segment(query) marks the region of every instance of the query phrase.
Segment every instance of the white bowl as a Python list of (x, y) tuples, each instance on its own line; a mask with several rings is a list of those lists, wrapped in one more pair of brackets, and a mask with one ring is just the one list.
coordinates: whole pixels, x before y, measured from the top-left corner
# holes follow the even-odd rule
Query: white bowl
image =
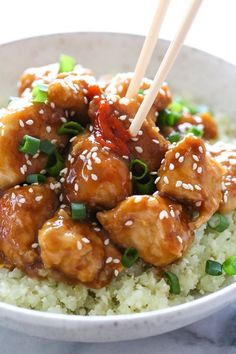
[[(81, 316), (46, 313), (20, 308), (0, 302), (0, 322), (2, 326), (40, 337), (70, 341), (95, 342), (115, 341), (142, 338), (168, 332), (199, 320), (219, 310), (233, 301), (236, 295), (236, 282), (219, 291), (188, 303), (161, 310), (131, 315), (103, 316)], [(1, 59), (0, 74), (1, 81), (0, 88), (0, 96), (2, 101), (7, 101), (9, 96), (15, 93), (17, 80), (24, 69), (31, 66), (38, 66), (56, 61), (61, 53), (65, 53), (75, 56), (80, 63), (92, 68), (97, 75), (133, 70), (138, 55), (143, 42), (143, 37), (125, 34), (97, 33), (73, 33), (52, 35), (21, 40), (0, 46), (0, 55)], [(236, 117), (236, 67), (230, 64), (203, 52), (184, 46), (168, 80), (172, 89), (185, 97), (193, 97), (197, 101), (210, 105), (217, 111), (222, 111), (232, 117)], [(166, 41), (160, 41), (152, 61), (148, 75), (153, 76), (168, 44)]]

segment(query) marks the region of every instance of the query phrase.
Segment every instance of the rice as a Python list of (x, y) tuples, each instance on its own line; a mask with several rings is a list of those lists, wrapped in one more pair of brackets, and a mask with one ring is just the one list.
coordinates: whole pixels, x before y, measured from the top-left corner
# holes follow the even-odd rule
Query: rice
[[(156, 268), (149, 268), (140, 262), (116, 278), (105, 288), (98, 290), (87, 289), (84, 285), (71, 286), (51, 279), (39, 280), (30, 278), (17, 269), (10, 271), (4, 268), (0, 268), (0, 301), (26, 308), (57, 313), (88, 315), (109, 315), (135, 313), (160, 309), (190, 301), (205, 294), (215, 291), (235, 281), (236, 277), (230, 277), (223, 275), (216, 277), (210, 276), (205, 273), (205, 263), (209, 258), (221, 262), (231, 256), (236, 255), (236, 211), (227, 215), (230, 225), (223, 233), (210, 232), (205, 225), (197, 230), (194, 242), (186, 255), (176, 263), (165, 268), (177, 274), (181, 288), (181, 295), (170, 295), (169, 287), (165, 280), (159, 277)], [(224, 116), (220, 115), (217, 119), (221, 128), (220, 139), (226, 141), (232, 141), (233, 132)]]

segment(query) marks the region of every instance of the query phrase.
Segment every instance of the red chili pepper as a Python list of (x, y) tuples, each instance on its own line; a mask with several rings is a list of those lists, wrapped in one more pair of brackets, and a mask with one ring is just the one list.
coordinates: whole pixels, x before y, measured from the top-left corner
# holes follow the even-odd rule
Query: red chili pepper
[(105, 99), (101, 99), (98, 106), (94, 123), (94, 127), (96, 134), (97, 139), (103, 146), (107, 146), (116, 153), (120, 155), (129, 155), (129, 150), (127, 144), (130, 138), (130, 135), (123, 125), (113, 113), (110, 105)]

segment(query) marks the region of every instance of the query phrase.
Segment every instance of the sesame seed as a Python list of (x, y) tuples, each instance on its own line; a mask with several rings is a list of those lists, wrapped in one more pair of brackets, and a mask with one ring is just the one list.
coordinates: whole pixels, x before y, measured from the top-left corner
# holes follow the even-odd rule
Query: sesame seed
[(90, 242), (90, 241), (87, 237), (83, 237), (82, 240), (84, 243), (89, 244)]
[(37, 196), (36, 198), (35, 196), (35, 201), (38, 202), (40, 202), (43, 198), (43, 196)]
[(201, 187), (198, 185), (193, 186), (196, 188), (194, 189), (201, 191)]
[(69, 141), (69, 142), (73, 142), (76, 138), (76, 136), (72, 137)]
[(24, 126), (24, 122), (21, 120), (19, 120), (19, 124), (23, 129)]
[(139, 146), (136, 146), (135, 148), (136, 152), (141, 153), (143, 153), (143, 148)]
[(52, 109), (55, 109), (55, 103), (53, 102), (51, 102), (50, 105)]
[(78, 183), (76, 183), (75, 182), (74, 189), (77, 193), (79, 189), (79, 187)]
[(183, 183), (182, 186), (184, 189), (189, 190), (189, 185), (185, 183)]
[(173, 217), (175, 217), (175, 213), (173, 209), (170, 210), (170, 215)]
[(168, 214), (166, 210), (162, 210), (159, 215), (160, 220), (163, 220), (164, 218), (168, 218)]
[(97, 181), (98, 179), (97, 175), (95, 174), (91, 174), (91, 176), (92, 180)]
[(97, 227), (96, 228), (95, 226), (94, 231), (99, 232), (101, 231), (101, 228)]
[(160, 178), (161, 177), (157, 177), (154, 182), (155, 184), (159, 182)]
[(180, 156), (180, 153), (178, 152), (176, 154), (175, 152), (175, 157), (177, 160)]
[(198, 167), (197, 169), (197, 173), (201, 174), (203, 170), (202, 167)]
[(110, 241), (109, 239), (105, 239), (104, 242), (105, 247), (106, 246), (109, 245)]
[(183, 183), (182, 181), (177, 181), (176, 183), (176, 187), (181, 187)]
[(170, 163), (169, 166), (169, 170), (174, 170), (175, 167), (173, 163)]
[(203, 202), (199, 201), (195, 203), (196, 207), (200, 207), (202, 203)]
[(158, 140), (154, 139), (151, 140), (156, 144), (160, 144)]
[(129, 158), (129, 156), (125, 155), (123, 155), (122, 158), (128, 160)]
[(68, 120), (64, 117), (60, 117), (60, 120), (64, 123), (68, 122), (66, 121)]
[(113, 260), (113, 258), (112, 257), (108, 257), (106, 260), (106, 264), (108, 264), (112, 262)]
[(120, 263), (120, 260), (116, 258), (117, 259), (113, 259), (113, 263), (117, 264)]
[(51, 126), (47, 126), (46, 128), (46, 132), (49, 133), (50, 133), (52, 129)]
[(84, 103), (87, 104), (88, 104), (88, 100), (87, 97), (84, 97)]
[(34, 121), (30, 119), (31, 120), (27, 120), (26, 123), (28, 125), (33, 125), (34, 123)]
[(198, 162), (199, 162), (199, 159), (197, 155), (193, 155), (193, 159)]
[(116, 268), (114, 271), (114, 275), (117, 277), (119, 274), (119, 272)]
[(56, 144), (57, 140), (58, 139), (52, 139), (51, 142), (52, 144)]
[(38, 113), (41, 115), (45, 114), (44, 113), (44, 110), (42, 109), (40, 109)]
[(78, 239), (77, 244), (77, 249), (80, 250), (82, 249), (82, 244)]
[(133, 140), (131, 141), (137, 142), (139, 139), (135, 137), (130, 139)]
[(132, 226), (133, 225), (133, 221), (131, 220), (127, 220), (124, 225), (127, 226)]
[(33, 193), (33, 189), (31, 188), (30, 187), (28, 191), (30, 192), (28, 193)]
[(197, 163), (194, 163), (192, 168), (194, 172), (198, 167)]
[(182, 244), (183, 242), (182, 238), (180, 236), (176, 236), (177, 240)]
[(138, 203), (141, 202), (142, 198), (141, 196), (137, 196), (136, 198), (135, 196), (134, 203)]
[(169, 184), (169, 180), (167, 176), (164, 176), (163, 180), (165, 184)]
[(203, 153), (203, 149), (202, 146), (201, 147), (200, 145), (198, 149), (200, 153)]
[(180, 156), (178, 160), (180, 163), (184, 162), (184, 156)]
[(138, 135), (141, 136), (143, 135), (143, 131), (141, 130), (139, 130)]
[(26, 199), (22, 197), (22, 198), (19, 199), (19, 203), (24, 204), (26, 201)]
[(38, 243), (34, 243), (30, 246), (34, 249), (37, 248), (39, 244)]
[(25, 175), (25, 171), (23, 167), (20, 167), (20, 170), (21, 174)]

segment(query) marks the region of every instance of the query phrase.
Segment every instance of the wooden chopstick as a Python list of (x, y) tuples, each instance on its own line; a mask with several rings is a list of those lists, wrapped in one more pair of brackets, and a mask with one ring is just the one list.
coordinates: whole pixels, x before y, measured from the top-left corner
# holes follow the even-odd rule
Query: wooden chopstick
[(165, 17), (168, 6), (169, 6), (170, 0), (159, 0), (159, 2), (155, 12), (151, 26), (145, 40), (138, 60), (135, 68), (134, 75), (129, 85), (126, 95), (127, 98), (131, 98), (136, 95), (140, 86), (141, 81), (144, 76), (152, 55), (158, 38), (161, 26)]
[(171, 69), (181, 48), (185, 38), (198, 11), (203, 0), (192, 0), (192, 2), (188, 9), (184, 18), (177, 32), (175, 37), (171, 43), (164, 57), (153, 81), (148, 91), (148, 92), (138, 110), (130, 126), (129, 131), (132, 136), (136, 136), (142, 125), (156, 97), (157, 93), (160, 88), (161, 84), (165, 81), (166, 77)]

